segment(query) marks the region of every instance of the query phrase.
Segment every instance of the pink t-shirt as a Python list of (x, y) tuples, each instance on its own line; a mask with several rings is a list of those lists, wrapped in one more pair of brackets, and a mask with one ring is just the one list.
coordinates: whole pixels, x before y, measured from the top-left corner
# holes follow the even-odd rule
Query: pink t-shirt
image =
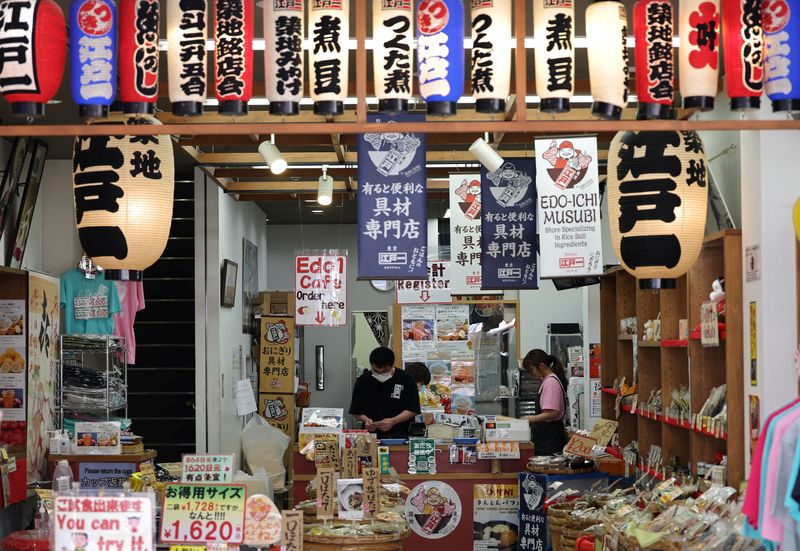
[(565, 413), (564, 392), (561, 384), (558, 378), (554, 373), (546, 377), (542, 382), (539, 393), (540, 403), (541, 410), (552, 410), (558, 412), (558, 417), (554, 420), (559, 420), (563, 419)]
[(127, 354), (127, 363), (135, 365), (135, 358), (136, 346), (134, 330), (134, 325), (136, 313), (145, 307), (143, 288), (143, 283), (140, 281), (115, 281), (120, 302), (122, 307), (119, 313), (115, 315), (115, 320), (114, 336), (121, 336), (126, 338)]

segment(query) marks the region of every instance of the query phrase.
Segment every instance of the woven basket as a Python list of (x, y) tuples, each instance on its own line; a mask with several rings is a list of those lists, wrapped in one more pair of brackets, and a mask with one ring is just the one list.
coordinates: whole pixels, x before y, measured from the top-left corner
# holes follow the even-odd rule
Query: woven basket
[(581, 521), (574, 521), (570, 524), (564, 526), (561, 531), (560, 541), (561, 549), (563, 551), (574, 551), (576, 547), (576, 543), (577, 539), (586, 534), (586, 530), (591, 527), (599, 524), (599, 521), (593, 520), (585, 520)]
[(570, 513), (579, 506), (577, 501), (569, 502), (555, 504), (548, 508), (547, 515), (548, 526), (550, 533), (550, 540), (553, 551), (573, 551), (561, 548), (561, 536), (564, 528), (573, 524), (573, 519)]

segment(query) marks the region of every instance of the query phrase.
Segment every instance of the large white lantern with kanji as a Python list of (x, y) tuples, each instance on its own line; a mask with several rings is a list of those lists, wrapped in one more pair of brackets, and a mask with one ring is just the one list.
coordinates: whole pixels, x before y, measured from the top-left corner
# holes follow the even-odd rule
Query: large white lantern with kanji
[(574, 38), (575, 20), (573, 0), (533, 0), (533, 14), (535, 49), (535, 74), (537, 94), (540, 98), (540, 111), (547, 113), (560, 113), (569, 111), (571, 98), (574, 91)]
[(473, 44), (471, 52), (471, 85), (473, 97), (476, 101), (476, 111), (484, 113), (502, 113), (505, 109), (505, 102), (509, 94), (511, 71), (511, 50), (512, 24), (511, 20), (512, 0), (471, 0), (471, 21)]
[(311, 91), (311, 97), (314, 103), (314, 113), (320, 115), (339, 115), (343, 113), (344, 101), (348, 93), (349, 67), (348, 49), (349, 29), (349, 0), (309, 0), (308, 37), (310, 41), (309, 58), (309, 67)]
[(602, 0), (591, 3), (586, 10), (586, 30), (588, 43), (587, 48), (591, 91), (593, 99), (592, 115), (605, 119), (618, 120), (627, 104), (628, 98), (629, 76), (627, 41), (628, 26), (625, 5), (615, 0)]
[(266, 96), (269, 101), (270, 115), (298, 115), (304, 88), (304, 53), (302, 49), (304, 23), (303, 0), (263, 0), (263, 23), (265, 42), (265, 76)]
[(408, 110), (408, 102), (412, 95), (413, 83), (413, 37), (414, 33), (413, 6), (411, 0), (373, 0), (372, 7), (373, 35), (373, 67), (375, 94), (379, 101), (379, 111), (384, 112), (404, 112)]

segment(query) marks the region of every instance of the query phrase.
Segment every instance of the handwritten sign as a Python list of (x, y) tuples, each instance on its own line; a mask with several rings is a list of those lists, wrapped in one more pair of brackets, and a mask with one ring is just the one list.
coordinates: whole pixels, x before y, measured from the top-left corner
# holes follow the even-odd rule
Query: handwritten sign
[(220, 542), (236, 544), (242, 543), (244, 536), (246, 489), (245, 485), (223, 485), (168, 483), (165, 488), (161, 530), (160, 534), (162, 543), (213, 543)]
[(91, 548), (102, 550), (127, 551), (154, 551), (153, 538), (153, 513), (151, 500), (146, 497), (87, 497), (57, 496), (54, 501), (55, 516), (54, 529), (54, 549), (67, 549), (83, 550)]
[(372, 516), (377, 515), (380, 511), (380, 474), (378, 468), (364, 468), (363, 473), (364, 501), (363, 504), (365, 516)]
[(617, 430), (618, 422), (610, 420), (602, 419), (597, 421), (593, 428), (590, 436), (596, 440), (598, 446), (606, 447)]
[(181, 478), (181, 482), (211, 483), (228, 483), (232, 482), (234, 469), (235, 459), (234, 454), (213, 455), (211, 454), (185, 454), (182, 456), (183, 464)]
[(359, 434), (356, 439), (356, 451), (359, 464), (361, 468), (369, 467), (373, 467), (377, 465), (378, 456), (377, 447), (377, 435), (369, 433), (371, 434)]
[[(295, 360), (294, 356), (295, 336), (295, 324), (293, 316), (269, 316), (261, 318), (260, 339), (259, 386), (259, 393), (285, 393), (292, 394), (295, 390)], [(274, 417), (278, 412), (266, 412), (265, 417)]]
[(246, 503), (245, 533), (244, 540), (245, 544), (254, 547), (267, 547), (279, 543), (281, 538), (282, 520), (280, 513), (271, 499), (264, 494), (255, 494), (248, 497)]
[(436, 474), (436, 459), (435, 455), (436, 451), (435, 440), (427, 438), (411, 438), (409, 441), (409, 463), (408, 474)]
[(593, 459), (592, 452), (592, 448), (597, 442), (593, 437), (589, 437), (577, 434), (574, 434), (567, 444), (563, 452), (589, 459)]
[(318, 470), (321, 468), (331, 468), (336, 471), (340, 471), (340, 455), (339, 438), (338, 434), (326, 434), (317, 434), (314, 440), (315, 466)]
[(316, 484), (317, 490), (317, 503), (316, 501), (317, 517), (320, 519), (332, 518), (334, 514), (336, 503), (334, 497), (334, 468), (321, 468), (317, 470)]
[(346, 254), (334, 255), (324, 255), (302, 254), (295, 257), (296, 324), (300, 326), (344, 326), (347, 322), (346, 288), (347, 284), (347, 258)]
[(718, 315), (715, 301), (706, 301), (701, 304), (701, 344), (705, 347), (714, 347), (719, 346), (719, 334)]
[(303, 511), (299, 510), (288, 510), (282, 512), (282, 546), (284, 551), (303, 551)]
[(358, 462), (355, 448), (347, 448), (343, 450), (342, 469), (342, 478), (350, 479), (358, 477)]

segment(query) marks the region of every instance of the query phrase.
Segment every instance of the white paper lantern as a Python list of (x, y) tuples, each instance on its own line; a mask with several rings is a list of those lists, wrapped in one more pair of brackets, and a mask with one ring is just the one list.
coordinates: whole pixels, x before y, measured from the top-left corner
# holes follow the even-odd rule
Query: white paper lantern
[(704, 238), (708, 192), (707, 183), (707, 161), (700, 138), (696, 132), (628, 132), (619, 132), (612, 141), (608, 157), (608, 205), (610, 230), (615, 251), (624, 268), (639, 280), (642, 288), (674, 288), (674, 280), (687, 272), (698, 258)]
[(473, 41), (471, 71), (472, 94), (476, 101), (476, 111), (486, 113), (500, 113), (505, 111), (505, 102), (509, 94), (511, 71), (511, 47), (512, 27), (511, 18), (512, 4), (511, 0), (471, 0), (471, 21)]
[(720, 31), (720, 0), (680, 0), (679, 11), (679, 26), (680, 46), (678, 50), (679, 58), (679, 86), (684, 108), (691, 108), (703, 111), (713, 110), (714, 106), (714, 99), (718, 91), (718, 86)]
[(307, 35), (311, 43), (309, 51), (309, 79), (311, 91), (311, 97), (314, 102), (314, 113), (321, 115), (339, 115), (343, 113), (343, 104), (348, 92), (349, 70), (349, 59), (347, 45), (349, 37), (349, 0), (310, 0)]
[(271, 115), (295, 115), (299, 113), (299, 105), (303, 95), (304, 68), (302, 44), (304, 28), (303, 0), (264, 0), (263, 5), (264, 11), (263, 15), (265, 44), (265, 76), (266, 96), (270, 103), (269, 108)]
[(626, 42), (628, 31), (625, 6), (620, 2), (612, 0), (603, 0), (589, 5), (586, 11), (586, 31), (591, 93), (594, 101), (591, 114), (600, 118), (616, 120), (620, 118), (623, 108), (627, 105), (629, 81), (628, 55)]
[(379, 101), (379, 111), (384, 112), (404, 112), (408, 110), (408, 101), (412, 95), (413, 83), (413, 36), (414, 32), (413, 11), (411, 0), (373, 0), (372, 7), (373, 35), (373, 69), (375, 94)]
[(572, 0), (533, 0), (533, 12), (535, 51), (535, 74), (537, 94), (540, 98), (540, 111), (548, 113), (560, 113), (569, 111), (571, 98), (574, 91), (574, 35), (575, 23), (574, 4)]
[[(107, 279), (141, 279), (141, 272), (159, 259), (167, 244), (171, 225), (174, 191), (174, 164), (171, 136), (165, 135), (128, 136), (130, 135), (76, 137), (73, 160), (73, 185), (75, 213), (80, 242), (84, 250), (96, 263), (104, 268)], [(116, 119), (121, 128), (120, 134), (125, 134), (122, 125), (153, 125), (153, 132), (162, 124), (152, 116), (142, 115), (136, 117)]]
[(193, 116), (202, 114), (204, 102), (206, 98), (207, 74), (207, 57), (205, 47), (207, 36), (208, 7), (206, 0), (169, 0), (167, 4), (168, 48), (169, 97), (172, 104), (172, 112), (177, 115), (186, 115)]

